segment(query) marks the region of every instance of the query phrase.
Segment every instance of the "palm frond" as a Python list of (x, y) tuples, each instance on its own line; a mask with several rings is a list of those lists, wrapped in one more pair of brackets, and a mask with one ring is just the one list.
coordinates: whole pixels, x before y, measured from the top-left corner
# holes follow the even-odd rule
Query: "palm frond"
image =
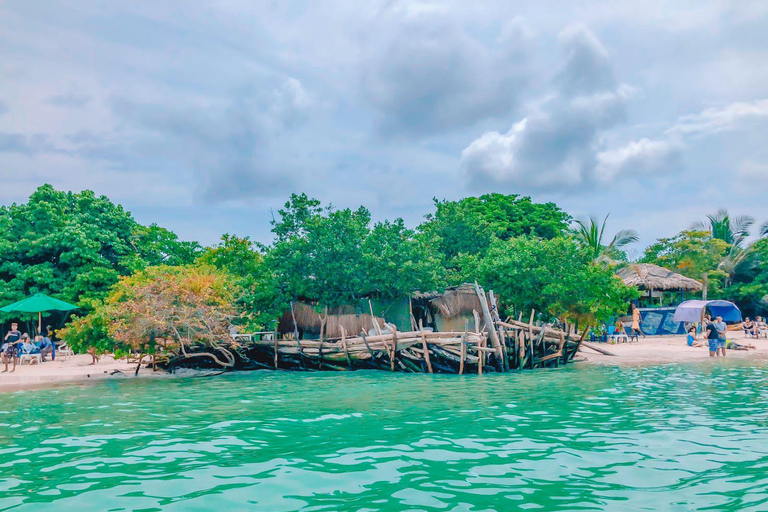
[(768, 221), (767, 221), (761, 226), (760, 231), (760, 237), (764, 237), (768, 236)]

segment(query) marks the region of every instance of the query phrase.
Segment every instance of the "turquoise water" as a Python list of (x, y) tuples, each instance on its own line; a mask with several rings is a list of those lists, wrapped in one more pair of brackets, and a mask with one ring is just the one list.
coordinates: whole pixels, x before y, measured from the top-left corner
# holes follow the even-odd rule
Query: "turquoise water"
[(768, 510), (768, 369), (747, 363), (722, 360), (701, 365), (636, 368), (573, 367), (515, 375), (437, 376), (358, 372), (312, 374), (260, 372), (205, 378), (150, 381), (129, 379), (90, 386), (0, 394), (0, 511), (284, 511), (299, 510), (326, 511), (655, 510)]

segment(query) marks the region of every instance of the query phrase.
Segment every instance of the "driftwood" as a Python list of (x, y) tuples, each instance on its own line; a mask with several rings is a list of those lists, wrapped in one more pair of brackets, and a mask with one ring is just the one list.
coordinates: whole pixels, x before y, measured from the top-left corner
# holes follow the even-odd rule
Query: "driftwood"
[(596, 346), (590, 343), (582, 341), (581, 345), (601, 354), (611, 356), (617, 356), (617, 354)]

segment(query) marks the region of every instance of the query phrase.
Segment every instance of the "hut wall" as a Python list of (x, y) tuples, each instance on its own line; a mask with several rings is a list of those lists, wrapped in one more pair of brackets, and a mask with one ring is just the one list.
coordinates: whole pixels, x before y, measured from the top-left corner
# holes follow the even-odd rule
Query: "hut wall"
[[(329, 308), (325, 334), (326, 338), (337, 338), (342, 336), (341, 329), (342, 325), (348, 335), (357, 335), (362, 331), (367, 332), (374, 327), (370, 314), (360, 312), (360, 308), (348, 306)], [(319, 339), (321, 325), (320, 315), (315, 306), (303, 303), (295, 303), (293, 309), (301, 339)], [(278, 332), (284, 335), (294, 333), (294, 322), (290, 311), (286, 311), (280, 318), (278, 324)], [(384, 318), (376, 317), (380, 326), (384, 326)]]
[(464, 312), (455, 316), (448, 318), (439, 313), (435, 313), (435, 326), (437, 331), (442, 332), (461, 332), (466, 330), (472, 332), (475, 330), (475, 322), (474, 315), (471, 313)]

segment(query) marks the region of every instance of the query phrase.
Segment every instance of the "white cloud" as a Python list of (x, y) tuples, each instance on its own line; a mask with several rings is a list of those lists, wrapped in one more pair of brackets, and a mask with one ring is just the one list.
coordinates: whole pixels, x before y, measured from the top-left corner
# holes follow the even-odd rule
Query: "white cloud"
[(668, 140), (652, 140), (644, 138), (631, 142), (623, 147), (598, 153), (597, 158), (597, 165), (594, 172), (595, 180), (602, 182), (610, 182), (620, 177), (647, 175), (661, 173), (669, 170), (679, 156), (681, 146)]
[(760, 99), (749, 102), (735, 102), (721, 108), (711, 107), (697, 114), (680, 117), (676, 123), (668, 130), (669, 134), (689, 135), (698, 134), (711, 134), (733, 129), (742, 121), (749, 118), (768, 117), (768, 99)]
[(625, 117), (627, 104), (633, 93), (633, 89), (616, 81), (607, 50), (594, 34), (582, 26), (572, 26), (562, 32), (559, 38), (565, 54), (565, 63), (552, 81), (557, 91), (540, 103), (534, 111), (504, 134), (495, 131), (487, 132), (471, 143), (462, 151), (461, 168), (474, 188), (487, 188), (489, 184), (508, 188), (543, 189), (560, 189), (589, 181), (595, 164), (595, 145), (599, 134), (623, 121)]

